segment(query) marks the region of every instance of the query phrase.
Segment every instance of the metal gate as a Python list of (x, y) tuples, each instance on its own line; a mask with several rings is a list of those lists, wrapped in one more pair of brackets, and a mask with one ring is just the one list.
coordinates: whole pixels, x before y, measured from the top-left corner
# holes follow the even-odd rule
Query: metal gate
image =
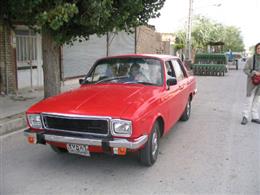
[(17, 70), (17, 77), (18, 89), (31, 87), (31, 89), (36, 88), (43, 86), (43, 78), (42, 61), (41, 38), (41, 36), (28, 29), (18, 29), (15, 31), (16, 35), (16, 48)]
[(84, 75), (88, 72), (91, 67), (96, 60), (102, 57), (114, 55), (117, 55), (131, 53), (135, 53), (135, 34), (131, 33), (129, 34), (125, 32), (119, 32), (117, 33), (109, 33), (106, 35), (100, 37), (96, 35), (91, 35), (88, 41), (78, 42), (73, 42), (73, 46), (65, 45), (63, 47), (63, 57), (62, 61), (63, 67), (63, 80)]

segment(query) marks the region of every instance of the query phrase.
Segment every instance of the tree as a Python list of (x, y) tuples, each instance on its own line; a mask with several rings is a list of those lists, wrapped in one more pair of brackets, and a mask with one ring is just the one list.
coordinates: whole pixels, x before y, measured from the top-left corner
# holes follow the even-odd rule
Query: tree
[(223, 25), (216, 23), (213, 22), (209, 19), (205, 17), (201, 16), (196, 16), (194, 20), (194, 27), (192, 33), (192, 38), (193, 48), (204, 50), (208, 43), (211, 42), (215, 42), (222, 41), (223, 33), (223, 29), (224, 29)]
[[(195, 51), (199, 50), (204, 52), (207, 48), (206, 47), (209, 42), (220, 42), (220, 41), (225, 43), (224, 50), (226, 51), (230, 49), (233, 51), (243, 51), (244, 49), (244, 45), (240, 30), (236, 27), (232, 26), (225, 26), (221, 24), (215, 22), (203, 16), (195, 16), (193, 20), (192, 37), (192, 46)], [(178, 37), (181, 37), (181, 35), (185, 34), (185, 30), (181, 30), (176, 33)]]
[(237, 27), (231, 26), (227, 26), (225, 29), (224, 33), (223, 40), (225, 43), (224, 48), (227, 52), (230, 48), (233, 51), (241, 52), (244, 51), (244, 47), (245, 48), (241, 34), (241, 32)]
[(177, 51), (184, 48), (185, 46), (185, 32), (180, 30), (180, 31), (177, 32), (176, 35), (174, 47), (175, 50)]
[(44, 90), (45, 98), (60, 93), (60, 50), (60, 46), (65, 43), (71, 43), (77, 39), (88, 39), (91, 34), (103, 35), (108, 32), (126, 30), (124, 31), (130, 32), (132, 28), (140, 25), (147, 24), (148, 20), (159, 16), (159, 11), (164, 4), (165, 0), (81, 0), (5, 0), (5, 3), (1, 7), (1, 19), (4, 19), (5, 23), (12, 24), (19, 22), (29, 26), (35, 30), (42, 33), (43, 53)]
[(184, 56), (185, 40), (185, 32), (180, 30), (180, 32), (179, 30), (176, 34), (175, 42), (173, 46), (174, 55), (178, 55), (183, 60), (185, 56)]

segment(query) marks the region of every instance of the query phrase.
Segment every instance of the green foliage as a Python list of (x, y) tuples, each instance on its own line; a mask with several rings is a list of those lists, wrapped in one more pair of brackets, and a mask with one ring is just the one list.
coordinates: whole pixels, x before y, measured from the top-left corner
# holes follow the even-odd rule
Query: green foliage
[(196, 48), (204, 49), (210, 41), (211, 42), (215, 42), (222, 41), (223, 35), (223, 31), (224, 27), (220, 24), (212, 22), (211, 20), (202, 16), (196, 16), (194, 20), (194, 25), (192, 33), (192, 39), (193, 47)]
[(210, 40), (212, 32), (213, 25), (211, 23), (209, 19), (202, 17), (197, 17), (194, 21), (193, 26), (192, 37), (192, 41), (193, 47), (198, 48), (204, 48)]
[(159, 16), (159, 11), (164, 4), (165, 0), (54, 0), (56, 1), (48, 0), (3, 0), (6, 2), (1, 4), (1, 18), (4, 18), (11, 24), (15, 22), (21, 22), (32, 27), (36, 30), (42, 30), (50, 32), (56, 42), (60, 44), (71, 42), (78, 37), (88, 39), (89, 36), (93, 34), (102, 35), (108, 32), (124, 30), (128, 32), (134, 27), (141, 25), (146, 24), (150, 18), (154, 18)]
[(37, 26), (49, 26), (53, 31), (57, 30), (62, 27), (63, 24), (68, 22), (72, 17), (78, 13), (78, 9), (75, 4), (64, 3), (66, 4), (56, 6), (53, 10), (51, 10), (48, 12), (45, 11), (36, 16)]
[[(215, 22), (205, 17), (201, 16), (195, 16), (193, 20), (192, 35), (192, 47), (197, 50), (201, 51), (205, 51), (208, 43), (211, 42), (220, 42), (220, 41), (225, 43), (224, 47), (224, 51), (228, 51), (230, 48), (232, 51), (236, 51), (239, 52), (244, 50), (244, 45), (240, 30), (236, 27), (232, 26), (225, 26), (221, 24)], [(178, 37), (182, 37), (182, 42), (185, 43), (185, 36), (182, 35), (186, 35), (185, 34), (185, 30), (181, 30), (176, 33), (177, 38)]]
[(183, 44), (174, 44), (174, 49), (178, 50), (177, 51), (184, 48), (186, 46)]
[(185, 32), (183, 31), (178, 31), (176, 34), (176, 38), (174, 46), (174, 49), (178, 51), (179, 50), (184, 48), (185, 46)]
[(240, 30), (236, 27), (232, 26), (229, 26), (225, 28), (223, 40), (225, 43), (224, 47), (227, 52), (230, 48), (233, 51), (241, 52), (244, 51), (244, 46), (245, 48), (243, 41)]

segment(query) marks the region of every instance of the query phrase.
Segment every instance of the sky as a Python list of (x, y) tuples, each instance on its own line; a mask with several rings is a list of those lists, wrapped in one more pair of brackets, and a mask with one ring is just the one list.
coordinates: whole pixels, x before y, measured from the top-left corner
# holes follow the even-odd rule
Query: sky
[[(199, 14), (208, 18), (216, 22), (229, 26), (235, 26), (239, 28), (247, 50), (251, 46), (256, 44), (256, 43), (260, 42), (260, 14), (260, 0), (193, 0), (193, 15)], [(160, 10), (161, 16), (158, 18), (149, 20), (149, 24), (155, 25), (157, 32), (171, 33), (175, 32), (180, 29), (183, 29), (188, 18), (189, 0), (166, 0), (164, 7)], [(220, 6), (215, 6), (220, 4)]]

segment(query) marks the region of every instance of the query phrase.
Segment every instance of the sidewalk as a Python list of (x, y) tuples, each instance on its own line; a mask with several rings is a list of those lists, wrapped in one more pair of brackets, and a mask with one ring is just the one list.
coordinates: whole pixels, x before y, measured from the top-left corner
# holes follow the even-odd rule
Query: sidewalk
[[(25, 112), (30, 106), (43, 99), (44, 94), (43, 89), (38, 89), (32, 90), (28, 89), (19, 90), (19, 91), (17, 95), (12, 95), (4, 96), (0, 95), (0, 135), (1, 135), (15, 131), (26, 127)], [(69, 80), (64, 82), (64, 84), (62, 84), (61, 90), (62, 92), (79, 87), (79, 84), (78, 79), (72, 79), (74, 80)]]

